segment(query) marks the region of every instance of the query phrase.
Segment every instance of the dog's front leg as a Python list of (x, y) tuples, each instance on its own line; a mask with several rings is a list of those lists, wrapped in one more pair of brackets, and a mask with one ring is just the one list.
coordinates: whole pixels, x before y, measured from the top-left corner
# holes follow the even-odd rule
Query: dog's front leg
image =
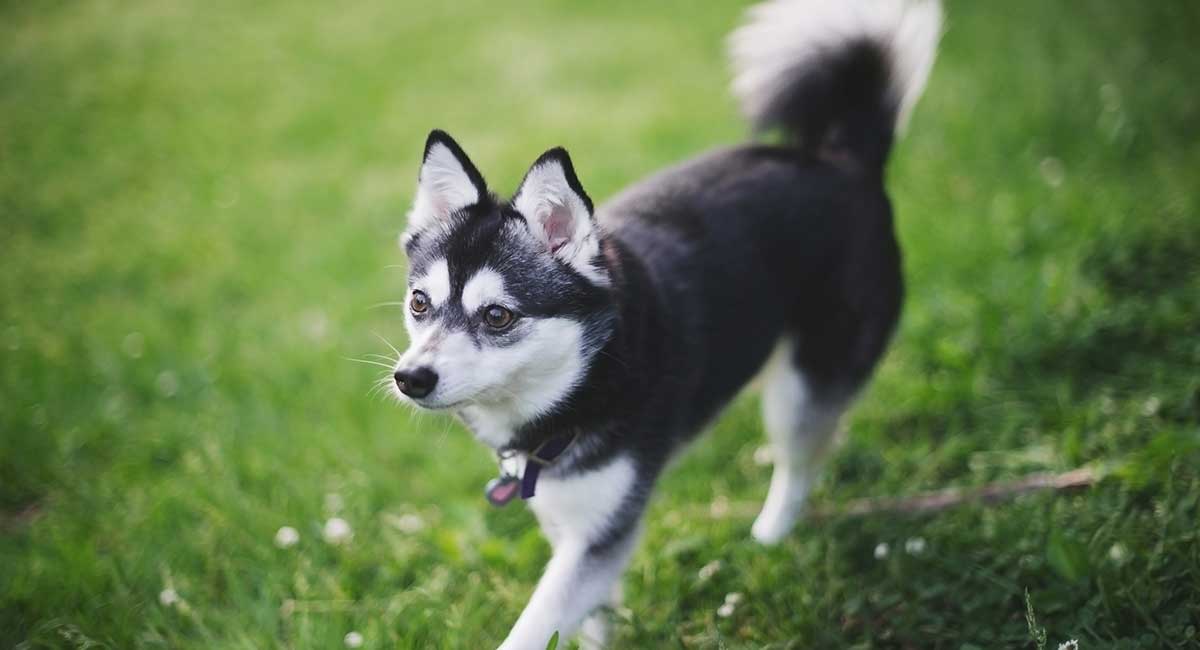
[(614, 584), (620, 577), (628, 560), (631, 542), (598, 554), (573, 544), (556, 549), (530, 601), (500, 648), (504, 650), (544, 650), (555, 632), (559, 633), (561, 647), (566, 647), (567, 641), (585, 618), (609, 599)]
[(599, 469), (573, 477), (543, 479), (538, 486), (538, 494), (529, 502), (555, 550), (529, 602), (503, 644), (500, 650), (543, 650), (556, 631), (564, 647), (586, 617), (610, 599), (628, 561), (635, 543), (643, 500), (634, 486), (636, 481), (631, 460), (620, 458)]

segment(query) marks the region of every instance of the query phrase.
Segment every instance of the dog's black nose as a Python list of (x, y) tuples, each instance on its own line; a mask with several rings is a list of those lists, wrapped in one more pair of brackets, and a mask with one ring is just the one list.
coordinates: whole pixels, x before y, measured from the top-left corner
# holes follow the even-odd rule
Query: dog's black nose
[(423, 366), (413, 369), (395, 370), (394, 378), (398, 388), (404, 394), (414, 398), (423, 398), (432, 392), (438, 381), (438, 376), (432, 369)]

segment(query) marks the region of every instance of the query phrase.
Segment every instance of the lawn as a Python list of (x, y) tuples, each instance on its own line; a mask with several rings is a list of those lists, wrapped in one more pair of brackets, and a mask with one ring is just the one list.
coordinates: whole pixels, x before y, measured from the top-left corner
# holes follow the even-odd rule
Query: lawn
[[(536, 154), (557, 143), (569, 147), (584, 185), (599, 201), (652, 170), (746, 134), (727, 92), (722, 40), (743, 9), (738, 2), (488, 3), (100, 2), (5, 2), (0, 10), (0, 647), (338, 648), (352, 630), (370, 647), (489, 647), (501, 640), (531, 591), (549, 552), (524, 508), (489, 509), (480, 488), (495, 473), (492, 457), (450, 418), (415, 415), (369, 392), (383, 369), (347, 360), (403, 346), (401, 312), (385, 304), (404, 295), (403, 259), (397, 246), (426, 132), (441, 126), (461, 141), (496, 189), (510, 192)], [(1196, 2), (977, 2), (951, 1), (940, 61), (888, 172), (909, 284), (905, 315), (889, 355), (847, 424), (847, 433), (812, 501), (819, 508), (1090, 466), (1105, 477), (1093, 488), (921, 515), (881, 514), (806, 521), (784, 545), (764, 550), (748, 537), (770, 470), (754, 461), (762, 439), (756, 394), (749, 390), (663, 480), (625, 585), (615, 647), (763, 648), (1032, 648), (1078, 638), (1082, 648), (1200, 647), (1200, 102), (1195, 45), (1200, 9)], [(321, 533), (331, 517), (348, 521), (353, 538), (330, 544)], [(273, 542), (281, 526), (295, 527), (299, 541), (283, 549)]]

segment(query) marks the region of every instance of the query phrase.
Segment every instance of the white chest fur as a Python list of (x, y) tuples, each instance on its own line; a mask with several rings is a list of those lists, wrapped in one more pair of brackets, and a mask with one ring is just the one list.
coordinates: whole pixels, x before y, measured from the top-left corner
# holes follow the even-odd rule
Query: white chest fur
[(553, 546), (576, 543), (584, 545), (603, 536), (635, 481), (635, 471), (631, 459), (622, 456), (595, 470), (562, 478), (543, 476), (538, 480), (537, 494), (528, 502)]

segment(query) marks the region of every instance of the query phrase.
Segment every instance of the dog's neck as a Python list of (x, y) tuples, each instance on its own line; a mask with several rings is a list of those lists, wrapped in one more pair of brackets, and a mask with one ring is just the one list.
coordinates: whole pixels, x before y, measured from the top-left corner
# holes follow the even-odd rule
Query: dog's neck
[(587, 353), (584, 359), (584, 371), (582, 377), (547, 408), (531, 417), (522, 409), (523, 397), (517, 394), (494, 402), (480, 402), (467, 405), (458, 410), (458, 416), (481, 442), (496, 450), (507, 448), (520, 452), (534, 449), (553, 436), (582, 434), (601, 426), (607, 414), (597, 407), (596, 395), (604, 393), (614, 382), (615, 366), (622, 364), (616, 347), (612, 344), (618, 333), (613, 325), (613, 336), (600, 347)]

